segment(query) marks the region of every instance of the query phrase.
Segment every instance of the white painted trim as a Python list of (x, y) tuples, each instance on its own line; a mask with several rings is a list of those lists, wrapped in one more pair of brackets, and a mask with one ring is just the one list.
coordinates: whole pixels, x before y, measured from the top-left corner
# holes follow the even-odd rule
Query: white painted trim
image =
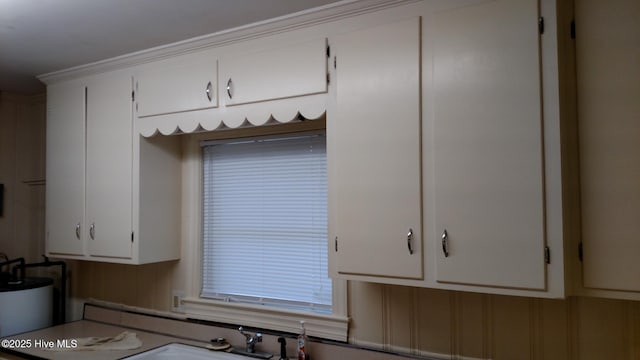
[(350, 339), (350, 343), (362, 349), (372, 351), (376, 351), (397, 354), (400, 356), (404, 357), (412, 355), (418, 356), (432, 360), (449, 360), (453, 358), (460, 360), (484, 360), (486, 359), (450, 354), (438, 353), (398, 346), (389, 346), (374, 342)]
[(250, 304), (231, 303), (194, 297), (190, 297), (182, 299), (182, 305), (189, 317), (219, 322), (287, 332), (297, 334), (300, 330), (300, 320), (304, 320), (307, 334), (311, 336), (340, 341), (347, 341), (347, 336), (349, 319), (343, 316), (318, 314), (309, 312), (297, 311)]
[(298, 121), (298, 114), (307, 119), (317, 119), (323, 117), (326, 112), (326, 103), (327, 93), (318, 94), (282, 99), (254, 103), (247, 105), (174, 113), (156, 116), (142, 117), (135, 119), (137, 131), (144, 137), (151, 137), (158, 134), (169, 135), (207, 131), (211, 131), (249, 127), (290, 123)]
[[(221, 301), (200, 298), (201, 276), (201, 225), (202, 205), (201, 199), (202, 185), (202, 164), (200, 148), (200, 141), (211, 138), (212, 133), (201, 133), (186, 137), (183, 146), (183, 250), (181, 262), (187, 264), (183, 280), (187, 296), (183, 298), (180, 307), (186, 317), (294, 333), (300, 332), (299, 320), (304, 320), (308, 335), (338, 341), (347, 341), (349, 324), (347, 294), (347, 281), (333, 279), (332, 300), (333, 314), (323, 314), (270, 307), (260, 305), (229, 303)], [(286, 131), (292, 131), (296, 124), (289, 125), (277, 125), (270, 128), (274, 130), (279, 126), (288, 126)], [(299, 123), (300, 128), (306, 123)]]
[(177, 42), (91, 63), (40, 75), (36, 77), (46, 84), (50, 84), (82, 76), (119, 69), (204, 49), (211, 48), (263, 37), (310, 26), (325, 23), (401, 5), (416, 2), (421, 0), (344, 0), (328, 5), (314, 8), (267, 20)]
[(99, 306), (114, 310), (130, 312), (146, 315), (154, 316), (158, 316), (167, 318), (179, 320), (187, 320), (187, 317), (183, 315), (171, 312), (164, 311), (151, 309), (149, 308), (133, 306), (92, 298), (78, 300), (82, 302), (81, 306), (87, 305), (92, 305)]

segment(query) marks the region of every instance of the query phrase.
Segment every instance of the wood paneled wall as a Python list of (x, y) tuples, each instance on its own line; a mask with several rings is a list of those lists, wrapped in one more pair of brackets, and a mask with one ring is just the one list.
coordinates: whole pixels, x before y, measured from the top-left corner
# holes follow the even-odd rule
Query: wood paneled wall
[(638, 359), (640, 355), (640, 306), (638, 302), (580, 297), (563, 300), (552, 300), (480, 294), (358, 283), (350, 283), (350, 313), (353, 318), (351, 337), (352, 342), (420, 355), (446, 354), (453, 358), (516, 359)]
[(171, 311), (171, 295), (174, 269), (177, 263), (176, 261), (141, 265), (132, 265), (114, 264), (97, 262), (77, 261), (74, 265), (75, 270), (72, 276), (72, 296), (79, 299), (85, 299), (90, 298), (149, 309), (164, 311)]
[[(613, 359), (628, 360), (640, 358), (640, 302), (579, 297), (562, 300), (553, 300), (480, 294), (354, 282), (349, 283), (350, 343), (366, 347), (416, 355), (448, 359), (563, 359), (579, 360)], [(92, 298), (162, 311), (170, 311), (171, 292), (178, 264), (174, 262), (137, 266), (78, 262), (75, 296)]]

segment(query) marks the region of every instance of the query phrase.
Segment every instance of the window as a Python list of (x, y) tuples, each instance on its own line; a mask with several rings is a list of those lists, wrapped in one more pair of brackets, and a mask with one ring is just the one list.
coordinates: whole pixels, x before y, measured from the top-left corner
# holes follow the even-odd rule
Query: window
[(235, 140), (224, 142), (208, 141), (202, 142), (203, 176), (203, 247), (201, 296), (231, 302), (246, 302), (300, 310), (309, 310), (322, 313), (331, 313), (332, 284), (327, 271), (327, 224), (326, 161), (325, 138), (323, 134), (311, 134)]

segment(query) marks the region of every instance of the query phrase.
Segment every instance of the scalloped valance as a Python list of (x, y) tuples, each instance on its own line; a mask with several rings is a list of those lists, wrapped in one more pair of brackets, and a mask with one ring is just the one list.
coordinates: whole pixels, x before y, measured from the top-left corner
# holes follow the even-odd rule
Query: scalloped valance
[(167, 135), (173, 135), (206, 131), (210, 131), (287, 123), (298, 120), (302, 118), (311, 120), (322, 118), (326, 111), (327, 93), (313, 95), (234, 106), (226, 106), (205, 110), (181, 112), (157, 116), (141, 117), (136, 119), (136, 129), (143, 137), (151, 137), (158, 134)]

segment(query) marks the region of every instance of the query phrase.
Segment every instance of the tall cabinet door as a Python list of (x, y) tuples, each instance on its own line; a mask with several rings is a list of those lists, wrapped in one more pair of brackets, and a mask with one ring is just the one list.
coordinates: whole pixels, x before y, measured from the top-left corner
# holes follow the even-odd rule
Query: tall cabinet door
[(640, 291), (640, 163), (638, 156), (640, 149), (640, 1), (617, 1), (576, 0), (575, 4), (578, 113), (580, 150), (583, 262), (584, 287), (626, 291)]
[(327, 114), (327, 128), (330, 229), (330, 250), (332, 273), (413, 279), (421, 279), (423, 274), (421, 190), (420, 20), (416, 17), (339, 36), (331, 40), (332, 52), (335, 48), (336, 97), (335, 112)]
[(47, 86), (47, 113), (46, 206), (46, 231), (47, 251), (48, 255), (83, 255), (83, 241), (86, 230), (84, 226), (85, 143), (85, 85), (79, 81), (71, 81)]
[(435, 203), (426, 206), (435, 206), (435, 230), (429, 237), (435, 241), (437, 277), (438, 282), (533, 289), (545, 289), (545, 230), (540, 65), (538, 17), (538, 0), (500, 0), (438, 13), (426, 23), (431, 47), (427, 53), (433, 69), (432, 104), (432, 146), (424, 150), (433, 160), (433, 179)]
[(107, 76), (99, 75), (89, 79), (87, 89), (87, 152), (86, 215), (88, 231), (88, 253), (92, 256), (130, 258), (132, 254), (132, 128), (132, 78), (128, 71), (109, 72)]

